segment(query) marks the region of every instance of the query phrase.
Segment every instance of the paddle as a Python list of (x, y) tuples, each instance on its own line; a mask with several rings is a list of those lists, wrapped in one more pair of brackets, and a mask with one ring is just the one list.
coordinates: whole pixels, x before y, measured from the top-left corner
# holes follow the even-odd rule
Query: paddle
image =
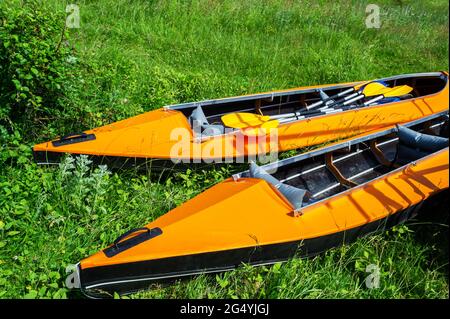
[[(224, 115), (221, 119), (226, 126), (240, 129), (248, 127), (258, 127), (264, 123), (272, 120), (283, 119), (288, 119), (322, 111), (330, 108), (332, 106), (327, 106), (319, 109), (314, 110), (269, 116), (260, 115), (252, 113), (232, 113)], [(413, 89), (410, 87), (405, 85), (397, 87), (391, 88), (383, 86), (378, 88), (378, 90), (371, 88), (365, 92), (367, 94), (359, 94), (353, 98), (344, 102), (343, 107), (365, 97), (377, 95), (377, 100), (372, 99), (371, 104), (385, 97), (400, 96), (408, 93)]]
[[(364, 103), (363, 106), (367, 106), (380, 100), (384, 98), (389, 97), (401, 96), (409, 93), (414, 89), (406, 85), (403, 85), (392, 88), (386, 88), (382, 94)], [(301, 119), (306, 118), (317, 113), (322, 113), (327, 114), (345, 111), (351, 109), (352, 107), (350, 104), (364, 97), (359, 96), (347, 102), (340, 108), (336, 108), (338, 109), (328, 107), (320, 109), (313, 111), (305, 112), (300, 116), (298, 116), (294, 119)], [(271, 120), (262, 124), (267, 127), (274, 128), (283, 123), (291, 121), (295, 117), (291, 117), (278, 120), (278, 119)]]
[(362, 83), (343, 91), (325, 99), (321, 99), (321, 100), (305, 107), (307, 108), (305, 109), (309, 110), (326, 103), (335, 99), (343, 96), (357, 91), (364, 87), (365, 90), (369, 85), (369, 89), (370, 89), (382, 86), (384, 87), (384, 85), (378, 82), (374, 82), (368, 81), (363, 83)]
[(363, 104), (366, 106), (370, 104), (385, 98), (386, 97), (401, 96), (410, 93), (413, 89), (413, 88), (407, 85), (399, 85), (401, 86), (396, 86), (392, 88), (388, 88), (386, 87), (383, 89), (379, 90), (377, 94), (369, 95), (364, 94), (364, 93), (357, 96), (353, 98), (345, 100), (338, 101), (333, 105), (328, 106), (331, 107), (338, 105), (340, 103), (342, 103), (342, 107), (343, 106), (349, 105), (366, 97), (371, 96), (377, 95), (377, 97)]
[(252, 136), (265, 135), (267, 134), (268, 130), (278, 127), (280, 123), (279, 122), (278, 120), (271, 120), (273, 121), (269, 121), (265, 122), (258, 126), (242, 128), (241, 130), (244, 135)]
[[(378, 101), (386, 97), (391, 97), (404, 95), (409, 93), (414, 89), (406, 85), (402, 85), (391, 88), (385, 87), (379, 90), (374, 94), (375, 90), (368, 93), (370, 94), (363, 93), (359, 94), (354, 97), (349, 98), (347, 97), (339, 101), (338, 101), (328, 107), (333, 107), (339, 105), (344, 106), (349, 105), (353, 103), (366, 97), (374, 96), (378, 96), (372, 100)], [(375, 102), (370, 102), (373, 103)]]
[[(337, 105), (340, 103), (347, 101), (355, 101), (354, 99), (358, 98), (357, 100), (364, 97), (373, 96), (381, 94), (392, 89), (379, 82), (373, 82), (364, 86), (363, 91), (359, 90), (356, 92), (337, 101), (332, 100), (332, 103), (328, 103), (323, 107), (318, 109), (321, 110), (329, 108)], [(277, 119), (291, 117), (291, 114), (283, 114), (279, 115), (272, 116), (272, 119)], [(305, 110), (311, 110), (311, 106), (307, 106)]]
[[(363, 103), (363, 106), (367, 106), (371, 104), (375, 103), (384, 98), (389, 97), (393, 97), (405, 95), (409, 93), (414, 89), (406, 85), (401, 85), (403, 86), (398, 86), (391, 88), (386, 87), (376, 92), (378, 96), (370, 100)], [(367, 93), (367, 95), (363, 94), (359, 95), (352, 99), (346, 101), (339, 107), (341, 108), (336, 108), (337, 105), (331, 105), (324, 107), (318, 109), (313, 111), (299, 112), (303, 115), (313, 114), (318, 111), (324, 112), (325, 113), (329, 113), (346, 109), (349, 109), (349, 107), (345, 107), (365, 97), (372, 96), (373, 92)], [(286, 117), (294, 117), (292, 116), (284, 116)]]
[(386, 93), (376, 97), (368, 101), (364, 102), (363, 106), (367, 106), (380, 100), (387, 97), (393, 97), (405, 95), (410, 93), (413, 89), (407, 85), (401, 85), (403, 86), (398, 86), (397, 89), (394, 90), (394, 89), (389, 92)]
[[(270, 120), (284, 118), (292, 117), (297, 115), (297, 113), (282, 114), (278, 115), (270, 116), (259, 115), (252, 113), (232, 113), (224, 115), (221, 119), (226, 126), (236, 128), (242, 128), (246, 127), (259, 126), (262, 122), (266, 122)], [(375, 94), (381, 90), (387, 88), (380, 83), (376, 82), (365, 84), (364, 83), (342, 92), (336, 95), (329, 98), (328, 101), (332, 101), (334, 102), (333, 98), (345, 92), (353, 91), (364, 86), (363, 92), (368, 96), (377, 95)], [(312, 105), (306, 107), (307, 110), (310, 110), (315, 107), (313, 103)], [(327, 101), (321, 99), (320, 103), (326, 103)], [(324, 106), (327, 108), (332, 104)], [(356, 96), (353, 93), (351, 96), (352, 97)], [(356, 93), (357, 96), (360, 93)]]
[[(256, 125), (252, 127), (245, 127), (240, 130), (245, 134), (243, 135), (263, 135), (266, 133), (261, 130), (264, 129), (276, 128), (280, 124), (292, 121), (294, 117), (289, 118), (270, 120), (263, 123), (258, 126)], [(342, 108), (334, 109), (320, 109), (309, 111), (304, 112), (301, 116), (298, 116), (294, 119), (302, 119), (310, 117), (316, 116), (320, 113), (327, 114), (335, 113), (345, 111), (354, 108), (354, 106), (347, 106)]]

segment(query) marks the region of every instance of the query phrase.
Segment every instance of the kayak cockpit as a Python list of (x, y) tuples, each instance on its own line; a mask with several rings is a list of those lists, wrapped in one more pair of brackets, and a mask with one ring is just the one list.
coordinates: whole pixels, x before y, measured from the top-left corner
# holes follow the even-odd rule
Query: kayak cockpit
[[(208, 125), (212, 130), (204, 134), (208, 136), (219, 135), (223, 134), (226, 127), (222, 120), (222, 116), (227, 114), (240, 112), (271, 116), (306, 111), (306, 107), (324, 99), (324, 96), (332, 96), (345, 91), (358, 83), (350, 83), (351, 84), (321, 86), (320, 88), (302, 88), (291, 90), (251, 95), (190, 103), (168, 106), (165, 108), (176, 110), (182, 112), (188, 119), (192, 119), (193, 115), (199, 111), (203, 113), (201, 120), (203, 125)], [(394, 87), (406, 85), (413, 89), (410, 93), (393, 98), (385, 98), (370, 105), (374, 105), (421, 97), (438, 93), (446, 87), (448, 79), (446, 73), (436, 72), (424, 73), (404, 75), (385, 78), (378, 80), (388, 87)], [(363, 107), (365, 102), (371, 98), (367, 98), (356, 101), (351, 105), (354, 107)], [(318, 116), (323, 114), (323, 112), (313, 112), (307, 116)], [(297, 120), (293, 116), (292, 121)]]
[[(380, 136), (376, 134), (352, 140), (348, 143), (336, 144), (330, 147), (306, 153), (275, 163), (262, 166), (272, 177), (281, 183), (305, 191), (308, 195), (303, 199), (302, 208), (368, 182), (419, 159), (423, 158), (448, 146), (448, 116), (442, 113), (423, 123), (423, 119), (407, 124), (408, 127), (399, 125)], [(235, 179), (242, 177), (252, 177), (251, 170), (235, 175)], [(297, 209), (301, 208), (297, 205), (293, 205)]]

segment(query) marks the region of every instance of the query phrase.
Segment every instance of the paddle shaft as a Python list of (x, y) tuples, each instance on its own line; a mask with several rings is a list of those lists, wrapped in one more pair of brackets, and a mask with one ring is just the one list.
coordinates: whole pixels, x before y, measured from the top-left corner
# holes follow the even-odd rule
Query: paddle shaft
[(348, 110), (353, 108), (353, 106), (347, 106), (342, 108), (334, 109), (328, 109), (314, 110), (312, 113), (311, 111), (302, 113), (301, 115), (289, 117), (290, 118), (285, 118), (278, 120), (280, 124), (288, 122), (299, 119), (303, 119), (315, 116), (317, 116), (321, 113), (324, 114), (328, 114), (340, 112)]
[[(279, 120), (279, 123), (283, 123), (291, 121), (294, 119), (300, 119), (307, 118), (313, 116), (317, 116), (316, 114), (320, 113), (327, 114), (339, 112), (348, 110), (353, 108), (352, 103), (361, 99), (365, 96), (363, 94), (352, 99), (347, 101), (339, 108), (329, 108), (332, 106), (328, 106), (320, 109), (301, 112), (292, 113), (288, 114), (283, 118)], [(381, 100), (386, 97), (384, 95), (380, 95), (372, 99), (363, 103), (363, 106), (368, 106)]]
[(310, 105), (307, 105), (305, 109), (310, 110), (330, 101), (332, 101), (336, 98), (342, 97), (343, 96), (347, 94), (353, 93), (351, 96), (347, 97), (347, 99), (355, 96), (360, 93), (354, 91), (356, 91), (369, 84), (375, 81), (368, 81), (348, 89), (336, 94), (326, 99), (318, 101)]
[[(323, 110), (329, 108), (335, 107), (341, 104), (341, 106), (345, 106), (349, 105), (366, 97), (364, 94), (356, 93), (337, 101), (337, 102), (317, 110), (308, 110), (308, 108), (305, 108), (309, 111), (303, 112), (299, 112), (284, 114), (270, 116), (272, 120), (273, 119), (283, 119), (288, 118), (305, 115), (309, 112), (311, 112)], [(368, 104), (374, 103), (384, 98), (386, 96), (382, 95), (380, 95), (364, 103), (365, 106), (370, 105)]]
[[(291, 117), (281, 118), (283, 119), (278, 120), (278, 124), (286, 123), (294, 120), (298, 120), (316, 116), (320, 115), (321, 112), (323, 115), (328, 114), (341, 112), (349, 110), (356, 107), (350, 104), (365, 97), (365, 95), (361, 94), (347, 101), (339, 108), (330, 108), (330, 106), (326, 106), (316, 110), (312, 110), (287, 114), (284, 114)], [(383, 95), (379, 95), (372, 99), (363, 103), (363, 106), (368, 106), (386, 97)]]
[[(342, 107), (343, 106), (349, 105), (367, 96), (362, 93), (356, 92), (354, 93), (349, 95), (324, 107), (325, 108), (334, 107), (342, 103)], [(299, 113), (295, 112), (297, 113), (292, 113), (269, 116), (273, 119), (281, 119), (296, 116), (303, 114), (304, 113)], [(308, 111), (312, 111), (311, 108), (316, 107), (321, 104), (328, 102), (325, 99), (324, 101), (320, 101), (308, 106), (306, 106), (306, 110)], [(350, 92), (355, 91), (355, 87), (350, 89), (342, 92), (336, 95), (344, 95)], [(332, 100), (335, 96), (328, 98), (328, 100)], [(323, 102), (321, 103), (319, 104), (319, 102)], [(318, 105), (313, 105), (316, 104)]]
[[(335, 104), (327, 106), (315, 110), (311, 110), (295, 112), (286, 114), (272, 115), (270, 116), (271, 120), (275, 120), (277, 119), (282, 120), (288, 118), (296, 117), (311, 114), (325, 110), (331, 108)], [(357, 96), (352, 99), (345, 102), (342, 106), (346, 106), (365, 97), (363, 94)], [(378, 101), (381, 98), (377, 97), (377, 100), (373, 99), (371, 100), (372, 102), (371, 103)]]
[[(413, 89), (405, 84), (401, 86), (397, 86), (388, 91), (383, 93), (379, 92), (376, 97), (364, 103), (365, 106), (369, 105), (378, 101), (386, 97), (399, 96), (409, 93)], [(329, 107), (334, 107), (340, 104), (343, 106), (349, 105), (357, 101), (370, 96), (375, 96), (375, 94), (365, 94), (362, 92), (358, 94), (353, 94), (335, 102), (334, 104), (329, 105)]]
[(353, 87), (346, 90), (332, 96), (324, 100), (321, 100), (305, 107), (307, 108), (305, 109), (309, 110), (313, 108), (314, 108), (334, 99), (353, 92), (357, 89)]
[[(330, 104), (325, 103), (325, 106), (315, 110), (312, 110), (305, 107), (305, 110), (286, 114), (270, 115), (261, 115), (249, 113), (230, 113), (231, 117), (228, 115), (222, 117), (224, 124), (231, 127), (235, 127), (235, 125), (240, 124), (236, 127), (242, 127), (258, 126), (265, 122), (275, 123), (275, 121), (282, 122), (292, 121), (292, 118), (299, 118), (320, 112), (326, 114), (336, 112), (338, 112), (347, 106), (367, 97), (377, 96), (361, 104), (364, 106), (371, 105), (384, 98), (404, 95), (410, 92), (412, 88), (406, 85), (398, 86), (390, 88), (381, 85), (381, 88), (374, 88), (368, 89), (361, 92), (357, 92)], [(226, 118), (224, 117), (230, 117), (230, 119)]]
[(384, 98), (384, 95), (379, 95), (381, 96), (378, 96), (370, 100), (365, 102), (364, 105), (365, 106), (367, 106), (380, 100)]

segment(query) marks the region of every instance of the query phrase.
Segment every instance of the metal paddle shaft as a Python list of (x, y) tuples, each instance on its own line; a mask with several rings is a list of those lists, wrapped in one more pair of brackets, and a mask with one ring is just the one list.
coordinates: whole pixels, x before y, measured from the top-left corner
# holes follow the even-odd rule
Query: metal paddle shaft
[[(286, 114), (281, 118), (278, 119), (278, 124), (290, 122), (290, 121), (294, 120), (307, 118), (312, 116), (316, 116), (321, 113), (325, 114), (329, 114), (334, 113), (345, 111), (353, 108), (352, 104), (357, 101), (365, 97), (366, 95), (362, 94), (344, 102), (341, 108), (333, 108), (332, 106), (328, 106), (315, 110), (306, 111), (302, 112), (296, 112), (294, 116), (288, 116), (292, 114)], [(401, 96), (410, 93), (413, 89), (407, 85), (403, 85), (392, 88), (384, 88), (384, 93), (364, 103), (363, 106), (367, 106), (380, 100), (386, 97)], [(274, 117), (272, 116), (269, 118), (274, 119)]]
[[(340, 106), (345, 106), (350, 105), (355, 102), (369, 96), (377, 95), (386, 92), (390, 92), (398, 87), (393, 88), (389, 88), (377, 82), (373, 82), (368, 84), (363, 91), (365, 93), (356, 92), (336, 102), (326, 106), (319, 109), (318, 110), (330, 108), (338, 106), (339, 104), (343, 104)], [(311, 110), (306, 107), (307, 111), (305, 112), (299, 111), (299, 112), (284, 114), (270, 116), (270, 120), (276, 119), (280, 119), (300, 116), (305, 114), (308, 112), (312, 112), (317, 110)]]
[(292, 120), (303, 119), (310, 117), (317, 116), (321, 113), (325, 115), (325, 114), (329, 114), (336, 113), (348, 110), (354, 108), (354, 106), (346, 106), (348, 107), (336, 108), (338, 109), (330, 108), (314, 110), (314, 112), (306, 112), (296, 117), (293, 117), (281, 119), (278, 120), (279, 123), (286, 123), (292, 121)]
[[(222, 116), (222, 121), (226, 126), (236, 128), (242, 128), (249, 127), (258, 126), (264, 122), (272, 120), (293, 117), (298, 116), (301, 114), (296, 112), (287, 114), (281, 114), (277, 115), (269, 116), (258, 115), (253, 113), (232, 113)], [(342, 96), (355, 91), (364, 87), (364, 91), (369, 88), (373, 88), (374, 86), (379, 87), (380, 83), (372, 83), (369, 81), (357, 85), (334, 95), (321, 100), (306, 107), (306, 111), (311, 110), (321, 105), (326, 104), (321, 108), (326, 108), (330, 106), (335, 104), (335, 99)], [(322, 97), (327, 95), (323, 92), (319, 90)], [(359, 93), (353, 93), (350, 97), (357, 95)]]
[(379, 87), (379, 89), (373, 89), (356, 94), (353, 94), (344, 98), (329, 106), (330, 107), (335, 107), (339, 105), (342, 106), (350, 105), (353, 103), (366, 97), (377, 96), (377, 97), (368, 102), (364, 103), (365, 106), (378, 101), (386, 97), (401, 96), (410, 93), (413, 89), (407, 85), (397, 86), (392, 88), (386, 87)]
[(386, 85), (376, 80), (374, 81), (370, 81), (362, 83), (356, 86), (343, 91), (326, 99), (323, 99), (310, 105), (306, 106), (306, 110), (310, 110), (319, 106), (325, 103), (331, 102), (330, 106), (337, 103), (333, 100), (346, 95), (350, 93), (354, 93), (347, 96), (339, 101), (345, 101), (353, 98), (357, 96), (362, 93), (366, 93), (366, 96), (370, 95), (374, 92), (381, 89), (386, 87)]
[(372, 96), (379, 95), (385, 92), (392, 90), (392, 88), (390, 88), (378, 82), (374, 82), (367, 85), (366, 85), (362, 91), (359, 91), (345, 97), (341, 99), (330, 105), (331, 106), (335, 106), (340, 104), (344, 105), (348, 105), (366, 97)]
[(281, 119), (284, 123), (289, 119), (294, 118), (308, 114), (311, 112), (320, 112), (326, 109), (335, 109), (339, 106), (344, 107), (364, 98), (370, 96), (378, 96), (363, 105), (368, 105), (377, 101), (385, 97), (389, 97), (405, 95), (412, 91), (412, 88), (406, 85), (398, 86), (392, 88), (386, 87), (379, 83), (372, 83), (370, 84), (377, 84), (370, 87), (366, 86), (362, 93), (353, 94), (331, 105), (327, 105), (317, 110), (309, 110), (296, 112), (285, 114), (274, 115), (270, 116), (266, 115), (260, 115), (252, 113), (230, 113), (221, 117), (225, 126), (236, 128), (257, 127), (266, 122)]
[(325, 103), (333, 100), (336, 98), (338, 98), (346, 94), (351, 93), (355, 91), (355, 88), (353, 87), (339, 93), (332, 96), (324, 100), (321, 100), (310, 105), (306, 106), (306, 108), (307, 110), (315, 108)]
[[(352, 103), (365, 97), (366, 95), (362, 94), (344, 102), (341, 108), (335, 108), (328, 106), (319, 109), (300, 112), (294, 112), (295, 116), (292, 116), (278, 119), (274, 119), (274, 116), (264, 116), (265, 121), (258, 126), (255, 125), (255, 127), (247, 130), (247, 135), (257, 135), (261, 133), (261, 129), (265, 128), (266, 129), (278, 127), (279, 124), (286, 123), (292, 121), (306, 118), (319, 115), (321, 112), (323, 115), (346, 111), (355, 107)], [(385, 88), (379, 91), (384, 93), (364, 103), (363, 106), (366, 106), (376, 102), (386, 97), (391, 97), (404, 95), (410, 93), (413, 89), (407, 85), (403, 85), (392, 88)]]
[(285, 119), (289, 119), (299, 117), (301, 117), (305, 115), (319, 113), (317, 112), (322, 112), (325, 110), (330, 109), (330, 106), (325, 106), (323, 107), (318, 109), (303, 111), (301, 111), (293, 113), (283, 114), (270, 116), (270, 120), (279, 120), (283, 121)]
[[(296, 112), (294, 116), (289, 117), (285, 115), (280, 121), (280, 123), (284, 123), (290, 121), (295, 118), (305, 118), (309, 115), (322, 112), (322, 113), (326, 114), (338, 112), (352, 108), (350, 105), (357, 101), (367, 97), (363, 94), (362, 94), (355, 97), (344, 102), (340, 108), (336, 108), (332, 106), (328, 106), (320, 109), (303, 112)], [(413, 89), (405, 84), (401, 86), (397, 86), (393, 88), (386, 88), (380, 92), (384, 91), (384, 94), (381, 94), (363, 104), (365, 107), (380, 100), (387, 97), (391, 97), (404, 95), (410, 93)], [(273, 119), (273, 116), (270, 117)]]

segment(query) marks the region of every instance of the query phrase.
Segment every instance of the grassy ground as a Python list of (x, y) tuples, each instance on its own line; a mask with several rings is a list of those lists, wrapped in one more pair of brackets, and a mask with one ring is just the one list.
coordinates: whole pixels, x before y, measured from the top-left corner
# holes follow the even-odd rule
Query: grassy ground
[[(18, 160), (3, 163), (0, 169), (0, 298), (46, 298), (69, 297), (64, 282), (66, 266), (104, 247), (126, 230), (143, 225), (229, 175), (232, 168), (202, 172), (186, 172), (161, 181), (152, 176), (131, 171), (111, 172), (103, 168), (92, 169), (82, 161), (74, 162), (69, 158), (58, 168), (45, 168), (34, 166), (29, 146), (53, 136), (107, 123), (168, 104), (306, 85), (368, 79), (402, 73), (442, 70), (448, 70), (448, 2), (443, 0), (425, 1), (377, 1), (381, 15), (381, 29), (365, 28), (365, 7), (370, 1), (213, 1), (100, 1), (80, 1), (81, 28), (70, 31), (80, 66), (80, 75), (69, 97), (75, 107), (82, 106), (88, 111), (71, 123), (51, 129), (9, 151), (17, 152)], [(202, 276), (189, 281), (131, 296), (138, 298), (188, 297), (273, 298), (448, 298), (448, 222), (444, 210), (428, 209), (426, 215), (434, 214), (388, 232), (362, 239), (355, 243), (308, 260), (294, 259), (285, 264), (272, 267), (242, 267), (235, 271), (215, 276)], [(364, 282), (368, 264), (377, 264), (381, 270), (380, 289), (368, 289)], [(46, 6), (64, 12), (66, 1), (49, 0)]]

